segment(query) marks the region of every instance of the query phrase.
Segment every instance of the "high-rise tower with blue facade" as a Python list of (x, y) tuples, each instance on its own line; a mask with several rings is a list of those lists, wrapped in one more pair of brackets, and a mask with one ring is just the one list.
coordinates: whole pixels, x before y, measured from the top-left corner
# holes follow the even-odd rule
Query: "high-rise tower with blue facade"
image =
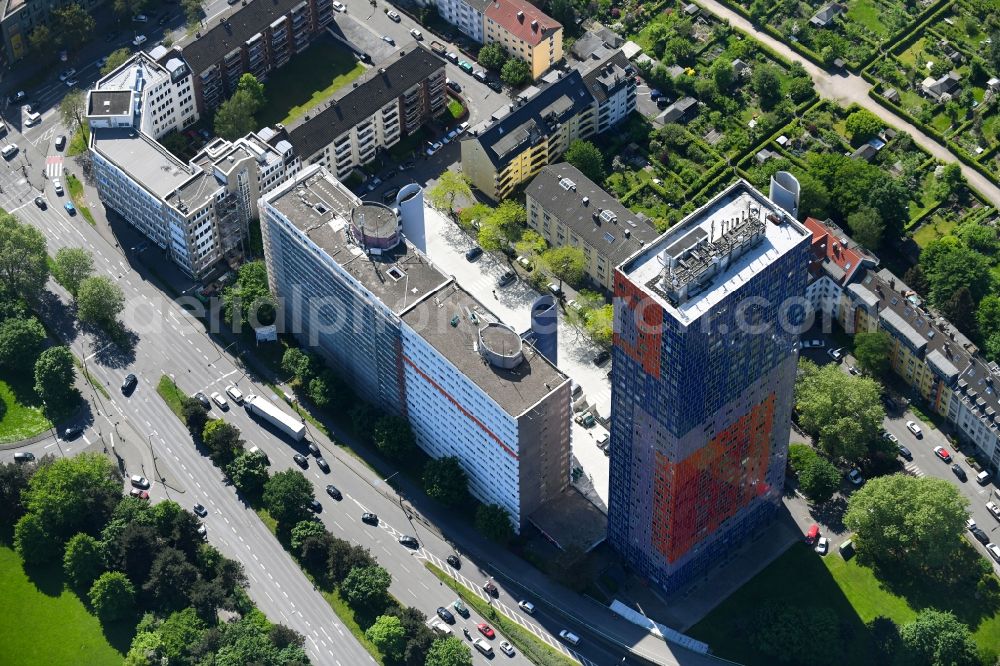
[(781, 497), (796, 371), (798, 327), (804, 318), (810, 232), (747, 182), (739, 181), (622, 264), (615, 273), (609, 541), (639, 573), (670, 593), (702, 573), (773, 515)]

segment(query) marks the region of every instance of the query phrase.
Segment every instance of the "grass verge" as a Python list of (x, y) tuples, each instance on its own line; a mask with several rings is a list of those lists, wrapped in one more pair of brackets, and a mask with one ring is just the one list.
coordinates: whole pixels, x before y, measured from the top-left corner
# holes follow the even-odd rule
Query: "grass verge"
[(182, 407), (185, 396), (177, 387), (173, 380), (168, 375), (162, 375), (157, 386), (157, 392), (161, 396), (168, 406), (182, 422), (184, 421)]
[(84, 662), (93, 666), (120, 666), (124, 655), (111, 645), (99, 620), (88, 611), (77, 595), (65, 588), (57, 568), (25, 572), (22, 561), (15, 551), (5, 546), (0, 546), (0, 596), (4, 601), (0, 606), (0, 643), (3, 647), (0, 662), (23, 666), (43, 666), (80, 663), (82, 656), (86, 655)]
[(75, 206), (83, 217), (93, 226), (96, 225), (93, 215), (87, 206), (84, 205), (85, 198), (82, 184), (77, 177), (71, 174), (67, 174), (66, 179), (68, 189)]
[(41, 408), (21, 400), (18, 393), (12, 385), (0, 379), (0, 443), (16, 442), (30, 438), (52, 428), (53, 424), (44, 414)]
[(74, 157), (82, 154), (88, 149), (89, 141), (89, 127), (85, 125), (77, 129), (71, 137), (66, 153), (68, 157)]
[(104, 398), (110, 400), (111, 398), (110, 394), (102, 383), (90, 374), (80, 360), (74, 354), (74, 364), (91, 386), (101, 393)]
[(459, 583), (438, 567), (429, 562), (425, 562), (425, 567), (459, 595), (465, 603), (472, 607), (482, 616), (491, 620), (496, 628), (530, 661), (537, 666), (574, 666), (576, 662), (537, 638), (527, 630), (502, 615), (463, 585)]

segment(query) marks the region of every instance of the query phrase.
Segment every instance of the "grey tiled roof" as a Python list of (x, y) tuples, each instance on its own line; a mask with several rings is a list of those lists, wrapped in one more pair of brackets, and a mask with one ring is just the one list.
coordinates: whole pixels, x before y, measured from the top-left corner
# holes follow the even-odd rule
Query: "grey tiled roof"
[(304, 0), (252, 0), (229, 16), (225, 22), (217, 22), (206, 32), (182, 49), (183, 57), (197, 75), (220, 60), (227, 54), (240, 46), (256, 33), (261, 32), (278, 18), (286, 14), (299, 4), (305, 4)]

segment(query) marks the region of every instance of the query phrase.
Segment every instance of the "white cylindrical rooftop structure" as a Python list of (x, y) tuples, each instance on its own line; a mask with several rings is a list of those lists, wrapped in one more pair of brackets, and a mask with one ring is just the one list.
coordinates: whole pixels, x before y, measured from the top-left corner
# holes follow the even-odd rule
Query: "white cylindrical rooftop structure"
[(800, 186), (797, 180), (791, 173), (784, 171), (778, 171), (771, 177), (769, 195), (770, 200), (783, 209), (797, 221), (800, 195)]
[(498, 323), (488, 323), (479, 330), (479, 352), (491, 365), (498, 368), (510, 370), (520, 364), (523, 359), (523, 343), (519, 335), (511, 327)]
[(411, 243), (423, 252), (427, 252), (426, 243), (424, 213), (424, 200), (422, 187), (416, 183), (411, 183), (401, 187), (397, 195), (395, 204), (398, 209), (404, 234)]

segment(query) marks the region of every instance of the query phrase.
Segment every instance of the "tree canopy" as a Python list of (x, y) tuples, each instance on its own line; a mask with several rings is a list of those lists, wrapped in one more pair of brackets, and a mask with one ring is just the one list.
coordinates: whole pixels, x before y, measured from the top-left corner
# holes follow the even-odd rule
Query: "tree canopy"
[(468, 499), (468, 480), (467, 475), (458, 458), (453, 455), (429, 460), (425, 463), (423, 473), (423, 485), (428, 496), (448, 506), (457, 506)]
[(75, 377), (75, 368), (72, 354), (66, 346), (57, 346), (44, 350), (38, 357), (35, 363), (34, 373), (35, 383), (34, 388), (37, 395), (45, 402), (47, 410), (54, 413), (61, 413), (76, 403), (78, 394), (74, 385)]
[(873, 478), (850, 496), (844, 524), (857, 535), (858, 549), (877, 562), (894, 565), (901, 564), (908, 566), (913, 572), (931, 573), (944, 571), (958, 549), (962, 547), (961, 535), (965, 527), (969, 502), (954, 485), (945, 480), (929, 477), (918, 478), (898, 474)]
[(89, 592), (89, 600), (97, 615), (106, 621), (112, 621), (124, 618), (133, 610), (135, 603), (135, 587), (125, 574), (119, 571), (110, 571), (102, 574), (94, 583)]
[(66, 545), (63, 561), (63, 570), (70, 583), (80, 589), (89, 590), (95, 580), (105, 571), (103, 545), (89, 534), (79, 533), (69, 539)]
[(528, 82), (531, 78), (531, 69), (527, 62), (514, 56), (506, 61), (500, 71), (500, 79), (512, 87), (518, 87)]
[(790, 453), (789, 460), (798, 478), (799, 488), (811, 502), (822, 503), (830, 499), (840, 484), (841, 476), (838, 470), (827, 460), (818, 454), (812, 447), (802, 444), (792, 444), (789, 449)]
[(856, 145), (874, 137), (882, 130), (884, 123), (879, 117), (867, 109), (859, 108), (848, 115), (844, 126)]
[(497, 504), (482, 504), (477, 507), (474, 522), (476, 529), (486, 537), (498, 543), (505, 544), (515, 535), (509, 514), (505, 508)]
[(12, 372), (21, 373), (31, 371), (44, 346), (46, 338), (46, 332), (41, 323), (34, 317), (23, 318), (15, 317), (0, 322), (0, 367)]
[(929, 286), (928, 298), (935, 306), (940, 307), (962, 287), (967, 287), (974, 302), (978, 303), (988, 292), (991, 282), (989, 261), (982, 255), (966, 246), (953, 236), (946, 236), (929, 242), (920, 254), (920, 266)]
[(854, 340), (854, 349), (853, 354), (857, 361), (858, 367), (866, 375), (877, 378), (882, 378), (886, 376), (891, 366), (891, 358), (892, 340), (889, 335), (882, 331), (870, 332), (863, 331), (856, 334)]
[(397, 662), (402, 658), (406, 643), (406, 633), (398, 617), (391, 615), (381, 615), (365, 632), (366, 638), (371, 641), (383, 656), (390, 662)]
[(391, 576), (383, 567), (375, 565), (371, 566), (354, 568), (341, 583), (340, 589), (347, 601), (355, 608), (372, 610), (383, 607), (388, 597), (388, 590), (391, 583)]
[(830, 197), (830, 202), (834, 208), (830, 213), (843, 220), (863, 207), (869, 207), (878, 213), (891, 239), (899, 236), (908, 217), (909, 193), (904, 185), (878, 166), (837, 153), (810, 154), (809, 161), (809, 174), (823, 184)]
[(548, 269), (560, 281), (560, 287), (564, 281), (572, 286), (579, 286), (583, 281), (588, 263), (582, 249), (574, 246), (552, 247), (541, 255), (541, 259)]
[(378, 450), (392, 460), (403, 460), (412, 453), (416, 445), (414, 436), (408, 422), (404, 418), (388, 415), (380, 418), (376, 421), (373, 430), (373, 440)]
[(72, 3), (63, 6), (54, 8), (50, 16), (54, 30), (53, 34), (56, 44), (69, 50), (74, 51), (92, 38), (96, 27), (96, 22), (92, 17), (80, 4)]
[(295, 524), (309, 516), (308, 506), (314, 497), (311, 483), (298, 470), (286, 470), (275, 474), (265, 483), (263, 497), (264, 506), (275, 520), (286, 529), (290, 529)]
[(594, 143), (586, 140), (578, 139), (572, 142), (564, 154), (564, 159), (578, 169), (591, 180), (600, 186), (606, 178), (603, 155)]
[(122, 47), (112, 52), (108, 55), (104, 65), (101, 67), (100, 72), (102, 76), (105, 76), (124, 64), (132, 55), (131, 50), (127, 47)]
[(82, 248), (63, 247), (58, 250), (53, 261), (53, 275), (75, 298), (82, 282), (93, 274), (94, 270), (93, 258), (90, 252)]
[(817, 437), (821, 448), (834, 460), (857, 461), (866, 455), (868, 444), (879, 436), (885, 414), (880, 401), (881, 387), (873, 379), (845, 374), (834, 364), (819, 367), (807, 360), (801, 360), (795, 393), (796, 406), (800, 424), (805, 431)]
[(480, 64), (487, 69), (496, 72), (500, 72), (507, 61), (509, 57), (502, 44), (498, 42), (492, 42), (484, 45), (479, 51), (477, 59)]
[(43, 293), (49, 274), (45, 236), (38, 230), (28, 224), (23, 224), (13, 215), (0, 210), (0, 291), (19, 296), (29, 301), (34, 301)]
[(433, 207), (452, 213), (456, 198), (460, 197), (467, 200), (473, 199), (473, 194), (468, 179), (463, 173), (448, 169), (439, 176), (437, 183), (427, 191), (428, 200)]
[(449, 636), (444, 638), (435, 640), (427, 654), (425, 666), (472, 666), (472, 656), (470, 650), (464, 643), (454, 636)]
[(239, 322), (256, 326), (273, 324), (276, 318), (275, 300), (270, 293), (266, 266), (263, 261), (251, 261), (243, 264), (240, 268), (236, 282), (226, 289), (223, 294), (224, 316), (227, 322), (232, 322), (237, 316)]
[(87, 278), (80, 282), (76, 299), (78, 316), (82, 322), (92, 323), (106, 328), (113, 324), (124, 307), (125, 299), (123, 289), (107, 277), (102, 275)]
[(899, 637), (906, 656), (913, 660), (912, 663), (929, 664), (936, 666), (977, 666), (983, 662), (979, 658), (976, 644), (972, 637), (969, 627), (958, 620), (952, 613), (940, 611), (933, 608), (923, 608), (914, 619), (900, 628)]

